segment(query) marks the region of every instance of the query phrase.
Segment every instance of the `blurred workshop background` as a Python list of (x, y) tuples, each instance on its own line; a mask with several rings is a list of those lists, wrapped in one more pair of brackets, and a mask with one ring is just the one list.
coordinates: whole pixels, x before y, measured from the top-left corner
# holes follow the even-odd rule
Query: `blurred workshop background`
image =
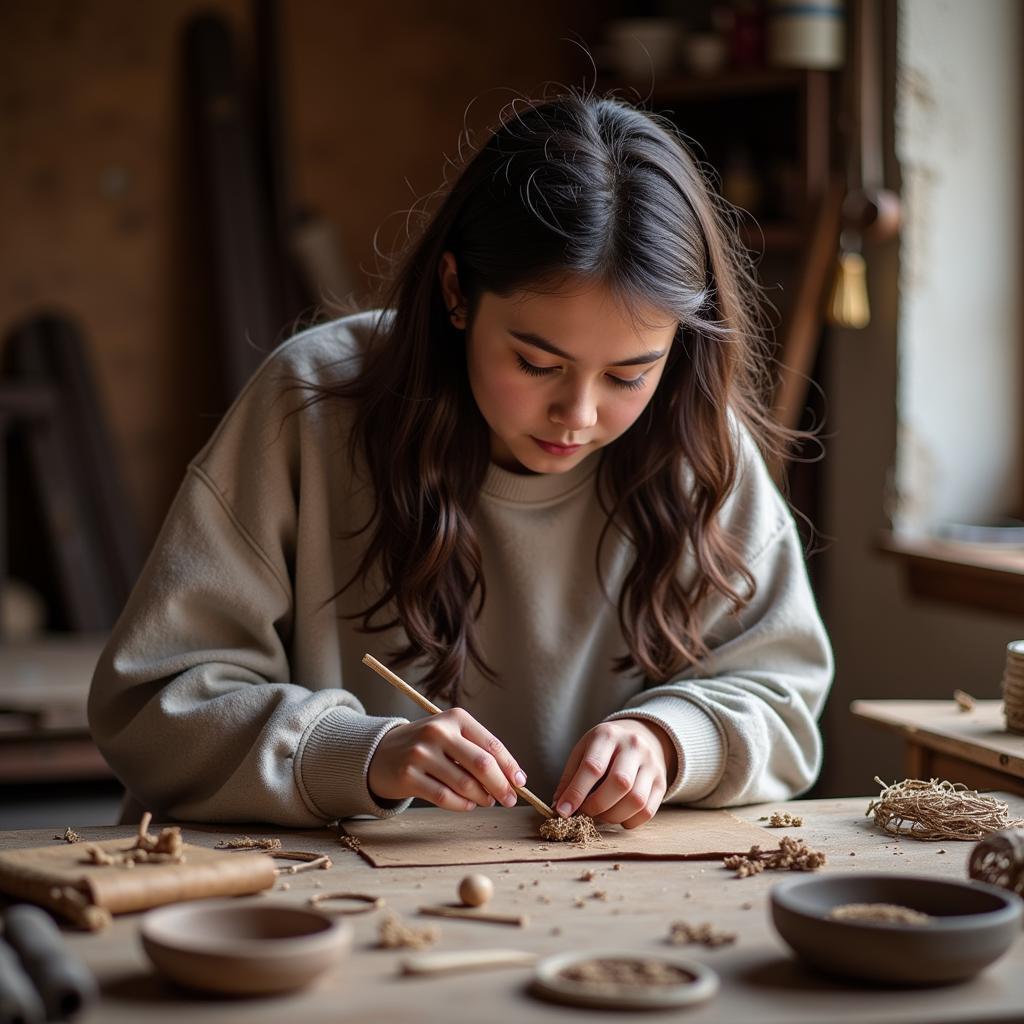
[[(796, 510), (807, 518), (808, 566), (836, 649), (837, 679), (822, 723), (826, 762), (813, 796), (875, 794), (875, 779), (944, 769), (971, 785), (1024, 792), (1024, 738), (1005, 731), (1000, 704), (1007, 644), (1024, 633), (1022, 156), (1024, 12), (1017, 0), (829, 0), (809, 5), (773, 0), (479, 4), (302, 0), (12, 0), (0, 6), (0, 490), (0, 828), (114, 822), (121, 790), (88, 737), (84, 711), (91, 671), (190, 460), (263, 355), (298, 328), (363, 305), (454, 169), (511, 101), (563, 84), (617, 92), (669, 116), (693, 142), (725, 198), (742, 211), (742, 230), (773, 306), (779, 369), (773, 407), (788, 424), (821, 427), (823, 446), (778, 469)], [(947, 723), (957, 689), (978, 700), (961, 727)], [(912, 740), (926, 726), (939, 737), (927, 752)]]

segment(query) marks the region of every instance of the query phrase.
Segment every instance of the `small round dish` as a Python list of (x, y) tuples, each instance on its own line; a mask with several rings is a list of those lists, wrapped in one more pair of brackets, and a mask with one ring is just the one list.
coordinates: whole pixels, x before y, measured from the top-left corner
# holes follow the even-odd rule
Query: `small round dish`
[(262, 903), (242, 903), (232, 900), (209, 900), (176, 904), (149, 911), (141, 922), (139, 933), (142, 945), (156, 968), (167, 978), (186, 987), (231, 995), (267, 995), (302, 988), (339, 961), (351, 949), (352, 931), (350, 924), (310, 909), (284, 904)]
[[(971, 978), (1004, 954), (1020, 932), (1023, 903), (1019, 897), (994, 885), (941, 878), (874, 873), (859, 873), (788, 879), (773, 886), (770, 896), (772, 921), (779, 934), (808, 965), (829, 974), (889, 985), (938, 985), (962, 981)], [(920, 924), (830, 919), (828, 914), (840, 905), (887, 903), (929, 915), (933, 920)]]
[[(663, 1009), (691, 1005), (711, 999), (719, 989), (718, 976), (707, 966), (674, 954), (601, 949), (551, 955), (536, 964), (531, 990), (534, 994), (555, 1002), (588, 1007), (623, 1009)], [(583, 973), (589, 969), (597, 976), (593, 980), (580, 978), (581, 968)], [(638, 980), (615, 980), (615, 976), (629, 975)], [(680, 976), (678, 983), (671, 980), (672, 973)], [(642, 981), (644, 975), (653, 980)], [(603, 975), (607, 980), (597, 980)]]

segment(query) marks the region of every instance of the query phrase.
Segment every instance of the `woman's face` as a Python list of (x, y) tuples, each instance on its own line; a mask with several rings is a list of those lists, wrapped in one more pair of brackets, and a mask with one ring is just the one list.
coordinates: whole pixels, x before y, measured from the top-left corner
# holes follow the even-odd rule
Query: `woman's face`
[(562, 473), (576, 466), (591, 453), (617, 439), (636, 421), (651, 399), (662, 374), (677, 327), (677, 320), (648, 307), (639, 309), (644, 320), (657, 326), (646, 328), (635, 323), (604, 286), (582, 285), (549, 294), (518, 292), (506, 298), (487, 292), (482, 294), (473, 325), (465, 323), (465, 304), (460, 302), (453, 257), (447, 252), (440, 271), (448, 308), (461, 307), (452, 323), (467, 330), (466, 347), (470, 385), (479, 408), (491, 431), (491, 461), (508, 470), (521, 473)]

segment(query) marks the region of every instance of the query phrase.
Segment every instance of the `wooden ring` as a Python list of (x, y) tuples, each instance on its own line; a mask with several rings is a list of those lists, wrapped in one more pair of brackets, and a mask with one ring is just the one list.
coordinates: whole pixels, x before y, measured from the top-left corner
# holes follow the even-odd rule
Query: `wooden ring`
[(384, 906), (386, 902), (382, 897), (359, 893), (338, 891), (338, 892), (317, 893), (307, 899), (307, 904), (316, 907), (323, 902), (331, 900), (351, 900), (369, 904), (365, 906), (350, 908), (329, 908), (331, 912), (340, 915), (353, 915), (371, 912)]

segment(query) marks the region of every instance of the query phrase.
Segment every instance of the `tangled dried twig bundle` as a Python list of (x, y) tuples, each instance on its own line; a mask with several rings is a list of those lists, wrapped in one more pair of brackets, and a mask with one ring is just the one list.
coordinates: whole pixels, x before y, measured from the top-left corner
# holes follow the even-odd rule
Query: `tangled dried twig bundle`
[(965, 784), (933, 779), (928, 781), (911, 779), (889, 785), (876, 776), (875, 781), (884, 788), (878, 798), (870, 803), (865, 814), (874, 816), (875, 823), (888, 834), (930, 841), (946, 839), (972, 841), (999, 830), (1023, 826), (1024, 821), (1010, 821), (1006, 803), (968, 788)]
[(804, 841), (787, 836), (782, 838), (778, 849), (773, 851), (763, 851), (759, 845), (752, 846), (746, 855), (735, 855), (724, 858), (723, 866), (736, 872), (736, 877), (741, 878), (752, 876), (766, 870), (791, 870), (814, 871), (826, 863), (826, 856), (824, 852), (809, 849)]

